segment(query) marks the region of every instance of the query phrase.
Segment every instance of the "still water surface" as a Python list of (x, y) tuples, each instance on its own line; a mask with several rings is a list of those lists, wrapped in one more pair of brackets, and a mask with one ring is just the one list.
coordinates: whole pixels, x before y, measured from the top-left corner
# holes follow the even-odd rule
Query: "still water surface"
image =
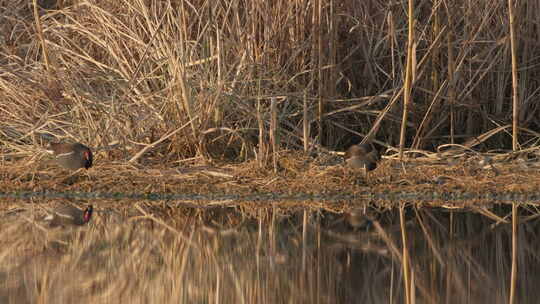
[[(1, 214), (0, 226), (0, 303), (110, 303), (114, 302), (147, 303), (405, 303), (402, 233), (398, 208), (382, 210), (352, 202), (360, 206), (352, 213), (343, 214), (311, 208), (307, 209), (279, 210), (279, 203), (259, 206), (259, 211), (242, 207), (222, 207), (205, 210), (180, 206), (184, 218), (176, 220), (169, 218), (157, 202), (146, 201), (129, 212), (117, 212), (113, 207), (101, 207), (99, 202), (95, 203), (96, 213), (90, 225), (81, 228), (51, 229), (39, 222), (41, 208), (28, 208), (29, 204), (22, 204), (24, 211)], [(489, 208), (451, 210), (435, 208), (420, 208), (418, 204), (408, 204), (404, 215), (411, 274), (408, 279), (414, 287), (411, 295), (416, 303), (508, 303), (510, 289), (512, 240), (511, 206), (497, 203)], [(537, 303), (540, 298), (540, 252), (538, 211), (532, 205), (520, 205), (517, 240), (517, 302), (522, 303)], [(118, 201), (123, 206), (135, 205), (135, 201)]]

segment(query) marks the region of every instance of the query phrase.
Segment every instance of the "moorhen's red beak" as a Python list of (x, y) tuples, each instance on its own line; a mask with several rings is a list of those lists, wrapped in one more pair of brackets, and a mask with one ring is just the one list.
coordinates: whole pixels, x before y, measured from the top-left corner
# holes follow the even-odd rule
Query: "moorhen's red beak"
[(85, 209), (84, 213), (83, 218), (84, 223), (88, 223), (90, 221), (93, 211), (93, 207), (94, 206), (90, 205)]
[(86, 161), (85, 162), (85, 166), (84, 164), (85, 169), (89, 169), (92, 166), (93, 162), (93, 156), (91, 151), (89, 150), (88, 150), (84, 152), (84, 157)]

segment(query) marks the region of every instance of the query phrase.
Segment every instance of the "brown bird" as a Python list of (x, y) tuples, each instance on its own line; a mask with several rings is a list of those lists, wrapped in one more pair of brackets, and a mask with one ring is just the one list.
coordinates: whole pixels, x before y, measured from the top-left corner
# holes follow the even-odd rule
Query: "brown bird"
[(53, 210), (48, 216), (43, 219), (49, 223), (50, 227), (67, 226), (80, 226), (85, 224), (89, 222), (91, 218), (93, 211), (93, 206), (89, 205), (85, 210), (81, 210), (77, 208), (70, 205), (63, 205)]
[(371, 144), (365, 143), (363, 144), (353, 145), (346, 150), (345, 155), (345, 161), (347, 166), (351, 168), (359, 169), (363, 169), (367, 172), (375, 169), (379, 160), (379, 154), (377, 150), (373, 148)]
[(76, 170), (82, 168), (88, 169), (92, 166), (93, 156), (91, 150), (86, 146), (80, 143), (50, 143), (50, 145), (48, 148), (48, 152), (54, 155), (58, 164), (62, 167), (69, 170)]

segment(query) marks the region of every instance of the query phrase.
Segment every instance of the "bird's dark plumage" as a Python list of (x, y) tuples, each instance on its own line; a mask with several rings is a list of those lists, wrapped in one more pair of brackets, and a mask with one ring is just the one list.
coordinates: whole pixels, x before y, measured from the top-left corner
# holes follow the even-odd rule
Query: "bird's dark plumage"
[(377, 162), (379, 161), (379, 154), (377, 150), (373, 148), (371, 144), (365, 143), (363, 144), (353, 145), (346, 150), (345, 156), (345, 160), (348, 167), (353, 168), (360, 169), (364, 169), (364, 168), (368, 171), (374, 170), (377, 166)]

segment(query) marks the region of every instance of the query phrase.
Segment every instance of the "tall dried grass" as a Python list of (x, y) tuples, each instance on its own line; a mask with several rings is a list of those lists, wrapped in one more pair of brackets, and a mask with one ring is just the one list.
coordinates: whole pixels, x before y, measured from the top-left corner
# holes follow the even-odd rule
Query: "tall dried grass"
[[(38, 38), (31, 7), (21, 0), (0, 2), (2, 42), (0, 46), (0, 147), (6, 156), (23, 157), (36, 153), (30, 144), (39, 145), (43, 134), (78, 140), (95, 147), (119, 142), (133, 155), (145, 148), (145, 157), (135, 161), (173, 161), (192, 156), (244, 159), (253, 156), (260, 127), (257, 113), (261, 113), (263, 128), (270, 128), (270, 97), (278, 97), (278, 122), (282, 148), (299, 149), (306, 147), (304, 137), (329, 147), (342, 147), (359, 140), (357, 136), (367, 134), (376, 118), (381, 119), (375, 136), (386, 145), (396, 146), (400, 127), (399, 108), (393, 103), (403, 92), (408, 21), (405, 7), (383, 1), (318, 3), (307, 1), (194, 1), (60, 1), (56, 10), (40, 10), (39, 23), (42, 29), (43, 43)], [(415, 9), (415, 52), (411, 104), (408, 112), (406, 145), (430, 149), (444, 143), (463, 142), (490, 148), (510, 147), (511, 137), (505, 127), (511, 124), (512, 92), (508, 28), (507, 7), (498, 1), (440, 1), (420, 3)], [(530, 146), (538, 141), (539, 114), (536, 55), (538, 28), (538, 3), (529, 1), (516, 3), (515, 42), (519, 60), (519, 110), (520, 142)], [(471, 141), (494, 130), (495, 135), (476, 141)]]

